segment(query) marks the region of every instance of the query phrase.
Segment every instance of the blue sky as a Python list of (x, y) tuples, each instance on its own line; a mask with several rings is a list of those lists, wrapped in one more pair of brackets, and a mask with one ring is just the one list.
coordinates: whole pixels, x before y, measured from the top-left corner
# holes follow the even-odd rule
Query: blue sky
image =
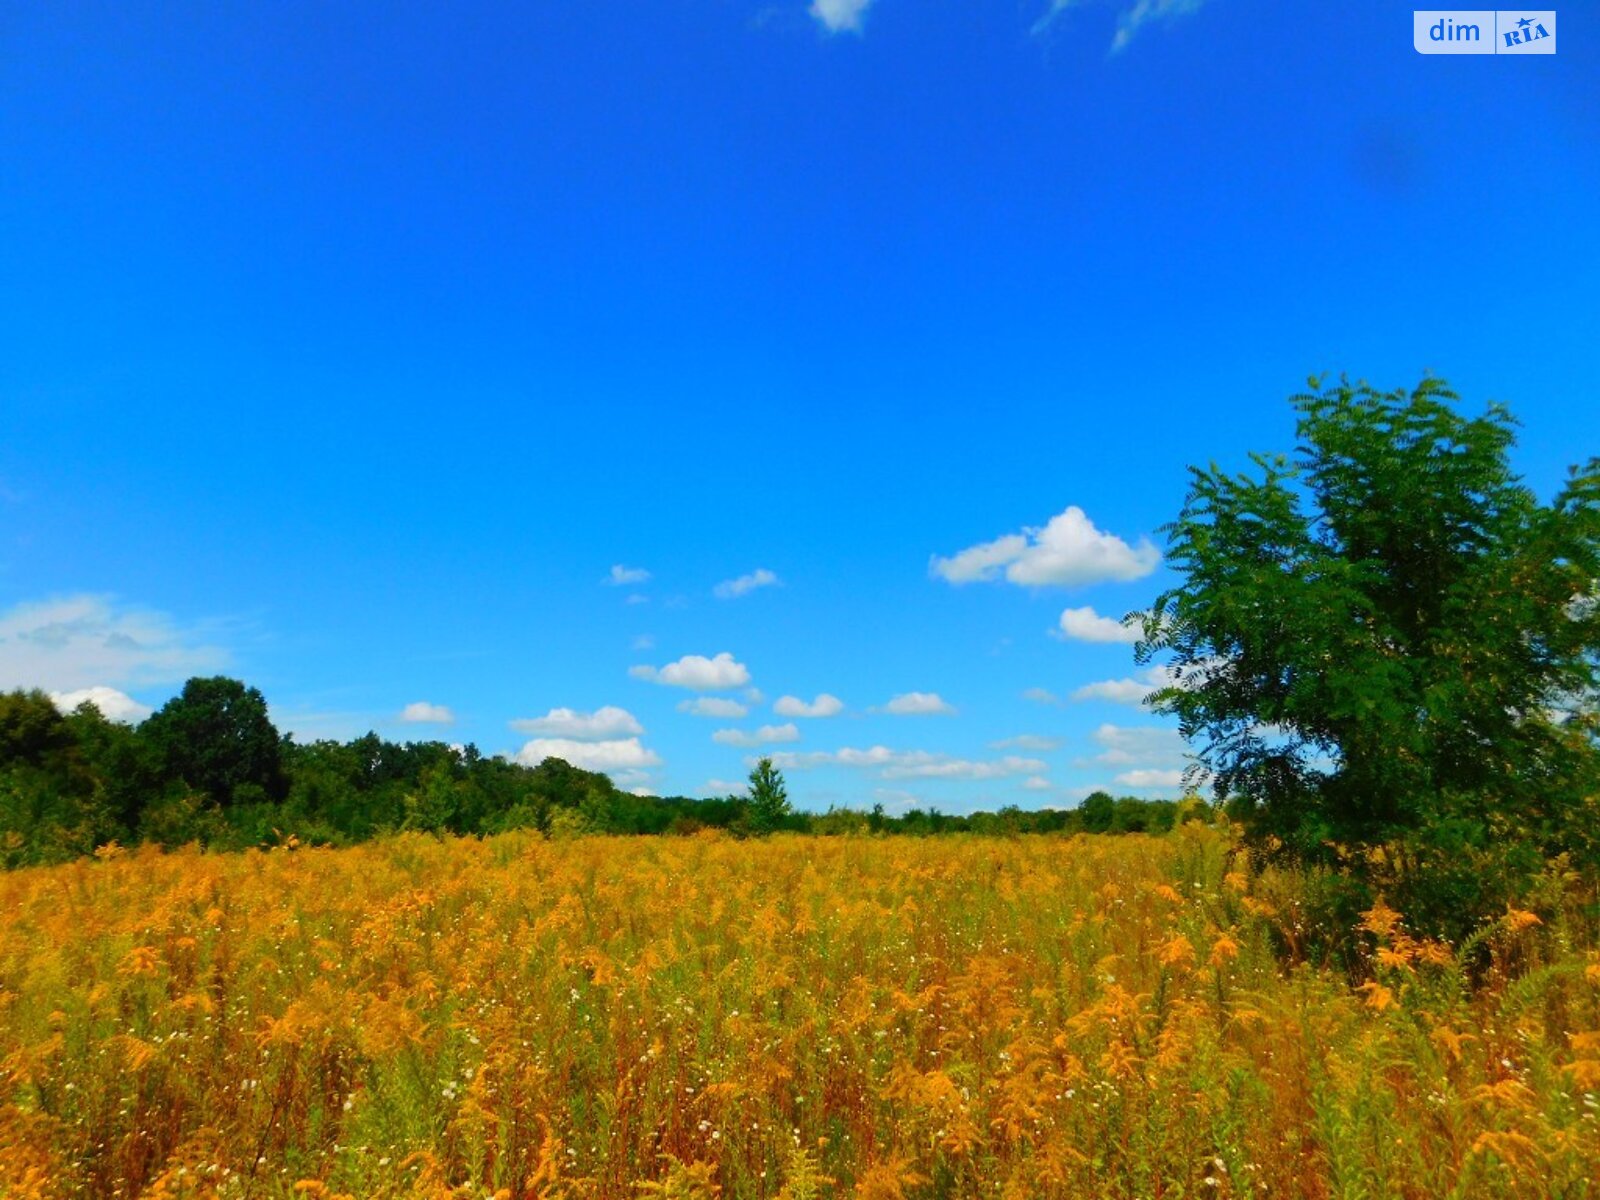
[(1142, 710), (1130, 646), (1091, 639), (1168, 584), (1159, 530), (1182, 503), (1186, 466), (1292, 445), (1290, 396), (1311, 372), (1342, 371), (1393, 387), (1444, 374), (1474, 407), (1497, 398), (1524, 421), (1517, 465), (1547, 495), (1569, 463), (1600, 450), (1592, 354), (1600, 339), (1600, 56), (1589, 9), (1566, 8), (1554, 57), (1419, 56), (1408, 10), (1386, 2), (1309, 6), (1249, 0), (675, 2), (619, 5), (9, 5), (0, 36), (0, 683), (158, 706), (191, 672), (231, 672), (259, 686), (296, 736), (440, 738), (531, 758), (557, 750), (632, 787), (695, 795), (742, 779), (752, 753), (779, 752), (800, 804), (1065, 805), (1092, 789), (1171, 795), (1183, 750), (1169, 726)]

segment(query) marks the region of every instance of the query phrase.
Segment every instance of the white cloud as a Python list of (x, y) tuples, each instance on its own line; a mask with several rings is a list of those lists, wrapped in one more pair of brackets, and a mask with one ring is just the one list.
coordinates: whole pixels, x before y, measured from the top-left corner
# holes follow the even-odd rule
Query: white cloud
[(783, 752), (772, 756), (775, 764), (784, 769), (807, 769), (830, 766), (840, 766), (874, 771), (882, 779), (940, 779), (983, 780), (1015, 775), (1032, 775), (1048, 770), (1047, 764), (1036, 758), (1009, 756), (993, 760), (972, 760), (923, 751), (897, 751), (881, 745), (863, 749), (847, 747), (832, 751), (802, 752)]
[(747, 715), (749, 710), (745, 705), (735, 700), (726, 698), (701, 696), (677, 704), (678, 711), (696, 716), (723, 719), (741, 719)]
[(1024, 734), (992, 743), (991, 749), (1004, 750), (1011, 749), (1035, 752), (1048, 752), (1060, 749), (1062, 739), (1032, 734)]
[(799, 728), (791, 722), (781, 725), (764, 725), (753, 731), (730, 729), (717, 730), (712, 736), (712, 740), (720, 744), (746, 748), (750, 748), (766, 744), (792, 742), (800, 740)]
[(1123, 50), (1144, 26), (1156, 20), (1170, 20), (1179, 16), (1194, 13), (1201, 7), (1203, 0), (1139, 0), (1130, 8), (1125, 10), (1119, 15), (1118, 26), (1111, 48), (1113, 53)]
[(105, 596), (80, 595), (19, 604), (0, 614), (0, 689), (29, 688), (66, 691), (101, 686), (171, 682), (219, 669), (230, 660), (223, 648), (205, 643), (205, 631), (181, 628), (165, 614), (121, 607)]
[(614, 564), (610, 569), (608, 576), (601, 582), (608, 586), (627, 586), (641, 584), (649, 581), (652, 577), (651, 572), (644, 568), (630, 567), (620, 564)]
[(565, 738), (538, 738), (527, 742), (514, 756), (514, 761), (533, 767), (547, 758), (559, 758), (581, 769), (604, 772), (623, 771), (660, 765), (661, 760), (654, 752), (643, 746), (637, 736), (624, 739), (581, 741)]
[(1114, 783), (1137, 788), (1154, 788), (1171, 789), (1183, 786), (1183, 769), (1135, 769), (1120, 773), (1114, 777)]
[(1097, 643), (1110, 643), (1133, 644), (1141, 638), (1141, 630), (1136, 626), (1132, 627), (1126, 626), (1119, 620), (1098, 614), (1091, 606), (1068, 608), (1061, 613), (1059, 620), (1059, 635), (1065, 639)]
[(971, 780), (991, 779), (1014, 775), (1035, 773), (1047, 769), (1047, 764), (1036, 758), (1008, 756), (995, 760), (972, 760), (953, 758), (938, 754), (912, 754), (885, 768), (882, 773), (884, 779), (909, 778), (937, 778)]
[(1048, 690), (1041, 687), (1032, 687), (1022, 692), (1022, 698), (1036, 704), (1051, 706), (1059, 705), (1061, 702), (1060, 698)]
[(1123, 726), (1107, 723), (1098, 727), (1090, 736), (1102, 750), (1092, 761), (1097, 764), (1108, 766), (1149, 767), (1169, 767), (1182, 765), (1186, 757), (1186, 749), (1179, 729), (1166, 726)]
[(509, 722), (510, 728), (519, 732), (550, 737), (595, 741), (641, 735), (644, 731), (636, 718), (626, 710), (615, 706), (604, 706), (592, 712), (584, 712), (565, 707), (553, 708), (542, 717), (516, 719)]
[(653, 649), (655, 644), (654, 638), (649, 635), (638, 635), (631, 641), (631, 648), (635, 650), (646, 650)]
[(696, 655), (687, 655), (658, 669), (653, 666), (641, 665), (630, 668), (630, 673), (634, 678), (701, 691), (726, 690), (745, 686), (750, 680), (748, 669), (734, 659), (731, 653), (723, 652), (712, 658)]
[(1158, 665), (1145, 670), (1136, 677), (1097, 681), (1078, 688), (1071, 695), (1072, 701), (1100, 700), (1137, 706), (1142, 705), (1148, 696), (1158, 689), (1181, 683), (1176, 674), (1167, 667)]
[(798, 697), (787, 695), (780, 697), (773, 705), (774, 712), (781, 716), (804, 718), (827, 718), (835, 716), (843, 710), (844, 706), (840, 699), (828, 693), (821, 693), (809, 704)]
[(861, 32), (863, 16), (874, 0), (813, 0), (808, 9), (809, 13), (831, 33)]
[(1093, 682), (1078, 688), (1071, 695), (1072, 701), (1100, 700), (1123, 704), (1140, 705), (1155, 689), (1156, 685), (1136, 679), (1126, 678)]
[(455, 716), (448, 706), (432, 704), (423, 700), (405, 705), (399, 716), (399, 720), (406, 723), (443, 724), (447, 725), (455, 722)]
[[(1206, 0), (1136, 0), (1119, 11), (1116, 32), (1109, 51), (1114, 54), (1124, 50), (1144, 27), (1156, 21), (1170, 21), (1182, 16), (1197, 12)], [(1067, 10), (1082, 6), (1085, 0), (1051, 0), (1049, 10), (1033, 25), (1033, 33), (1038, 34), (1044, 32)]]
[(956, 585), (996, 579), (1003, 566), (1005, 580), (1022, 586), (1077, 586), (1108, 581), (1129, 581), (1148, 575), (1160, 563), (1160, 552), (1145, 538), (1134, 548), (1114, 535), (1098, 530), (1082, 509), (1072, 505), (1041, 528), (1026, 527), (1022, 532), (968, 548), (948, 558), (932, 557), (930, 572)]
[(150, 715), (153, 709), (116, 689), (102, 685), (79, 689), (68, 692), (51, 692), (50, 698), (61, 712), (70, 713), (85, 702), (92, 704), (107, 720), (126, 723), (138, 723)]
[(884, 711), (894, 715), (953, 715), (957, 710), (941, 698), (937, 693), (925, 692), (910, 692), (894, 696), (884, 707)]
[(1049, 779), (1042, 776), (1031, 776), (1021, 784), (1024, 789), (1032, 791), (1046, 791), (1053, 790), (1053, 785)]
[(728, 599), (737, 598), (762, 587), (781, 586), (781, 581), (776, 574), (766, 568), (758, 568), (752, 572), (717, 584), (712, 591), (718, 599)]
[(715, 778), (707, 780), (700, 790), (701, 795), (708, 796), (745, 795), (749, 789), (746, 781), (732, 781)]
[(642, 768), (626, 767), (608, 772), (614, 784), (620, 788), (632, 790), (639, 795), (637, 789), (642, 787), (647, 788), (653, 786), (651, 781), (652, 771)]

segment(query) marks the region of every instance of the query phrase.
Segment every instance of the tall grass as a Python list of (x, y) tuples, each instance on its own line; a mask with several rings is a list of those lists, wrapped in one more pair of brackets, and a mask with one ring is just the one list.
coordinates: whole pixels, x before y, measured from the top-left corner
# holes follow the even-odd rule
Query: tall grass
[(345, 850), (300, 849), (238, 855), (141, 852), (0, 877), (0, 1196), (175, 1196), (838, 1197), (1584, 1197), (1600, 1195), (1600, 955), (1588, 928), (1556, 911), (1506, 914), (1468, 954), (1492, 959), (1487, 979), (1468, 987), (1464, 956), (1406, 935), (1403, 917), (1379, 905), (1365, 919), (1370, 971), (1360, 980), (1282, 957), (1295, 932), (1294, 878), (1248, 873), (1224, 833), (1191, 825), (1166, 838), (644, 840), (402, 837)]

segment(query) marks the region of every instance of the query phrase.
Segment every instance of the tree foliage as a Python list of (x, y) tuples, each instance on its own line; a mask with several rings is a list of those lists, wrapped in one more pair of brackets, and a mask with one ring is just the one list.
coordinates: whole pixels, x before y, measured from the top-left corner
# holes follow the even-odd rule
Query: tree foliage
[(279, 736), (268, 715), (266, 702), (261, 692), (232, 678), (191, 678), (180, 693), (149, 718), (144, 727), (145, 737), (164, 761), (168, 771), (223, 808), (237, 801), (281, 799), (287, 790)]
[(1170, 683), (1152, 698), (1156, 710), (1177, 715), (1220, 796), (1243, 797), (1257, 834), (1299, 855), (1325, 857), (1336, 847), (1390, 846), (1402, 874), (1471, 863), (1475, 854), (1594, 852), (1591, 832), (1597, 782), (1595, 691), (1600, 640), (1600, 459), (1576, 468), (1551, 503), (1541, 503), (1509, 466), (1515, 422), (1500, 405), (1468, 418), (1444, 382), (1429, 378), (1410, 391), (1382, 392), (1346, 381), (1294, 398), (1299, 445), (1294, 456), (1253, 454), (1251, 473), (1194, 468), (1186, 505), (1168, 531), (1179, 584), (1159, 597), (1145, 619), (1139, 660), (1170, 654)]
[(762, 757), (749, 774), (750, 825), (755, 832), (766, 835), (783, 827), (792, 812), (782, 773), (769, 757)]

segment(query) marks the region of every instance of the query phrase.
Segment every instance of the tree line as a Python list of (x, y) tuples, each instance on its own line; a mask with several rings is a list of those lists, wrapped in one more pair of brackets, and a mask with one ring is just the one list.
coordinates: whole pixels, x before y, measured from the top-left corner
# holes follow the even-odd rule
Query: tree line
[(618, 788), (608, 777), (551, 757), (531, 767), (438, 741), (396, 743), (372, 733), (349, 741), (297, 741), (274, 728), (261, 692), (233, 678), (192, 678), (173, 699), (139, 725), (109, 720), (90, 702), (64, 714), (43, 690), (0, 692), (0, 864), (10, 867), (63, 861), (109, 845), (200, 843), (221, 850), (299, 841), (343, 846), (403, 829), (474, 836), (528, 828), (551, 834), (688, 834), (707, 828), (754, 836), (779, 830), (825, 834), (856, 832), (903, 834), (1160, 831), (1180, 816), (1176, 803), (1096, 794), (1077, 811), (1004, 809), (997, 813), (947, 814), (932, 809), (804, 812), (790, 806), (781, 772), (765, 759), (752, 772), (749, 794), (708, 798), (638, 795)]

